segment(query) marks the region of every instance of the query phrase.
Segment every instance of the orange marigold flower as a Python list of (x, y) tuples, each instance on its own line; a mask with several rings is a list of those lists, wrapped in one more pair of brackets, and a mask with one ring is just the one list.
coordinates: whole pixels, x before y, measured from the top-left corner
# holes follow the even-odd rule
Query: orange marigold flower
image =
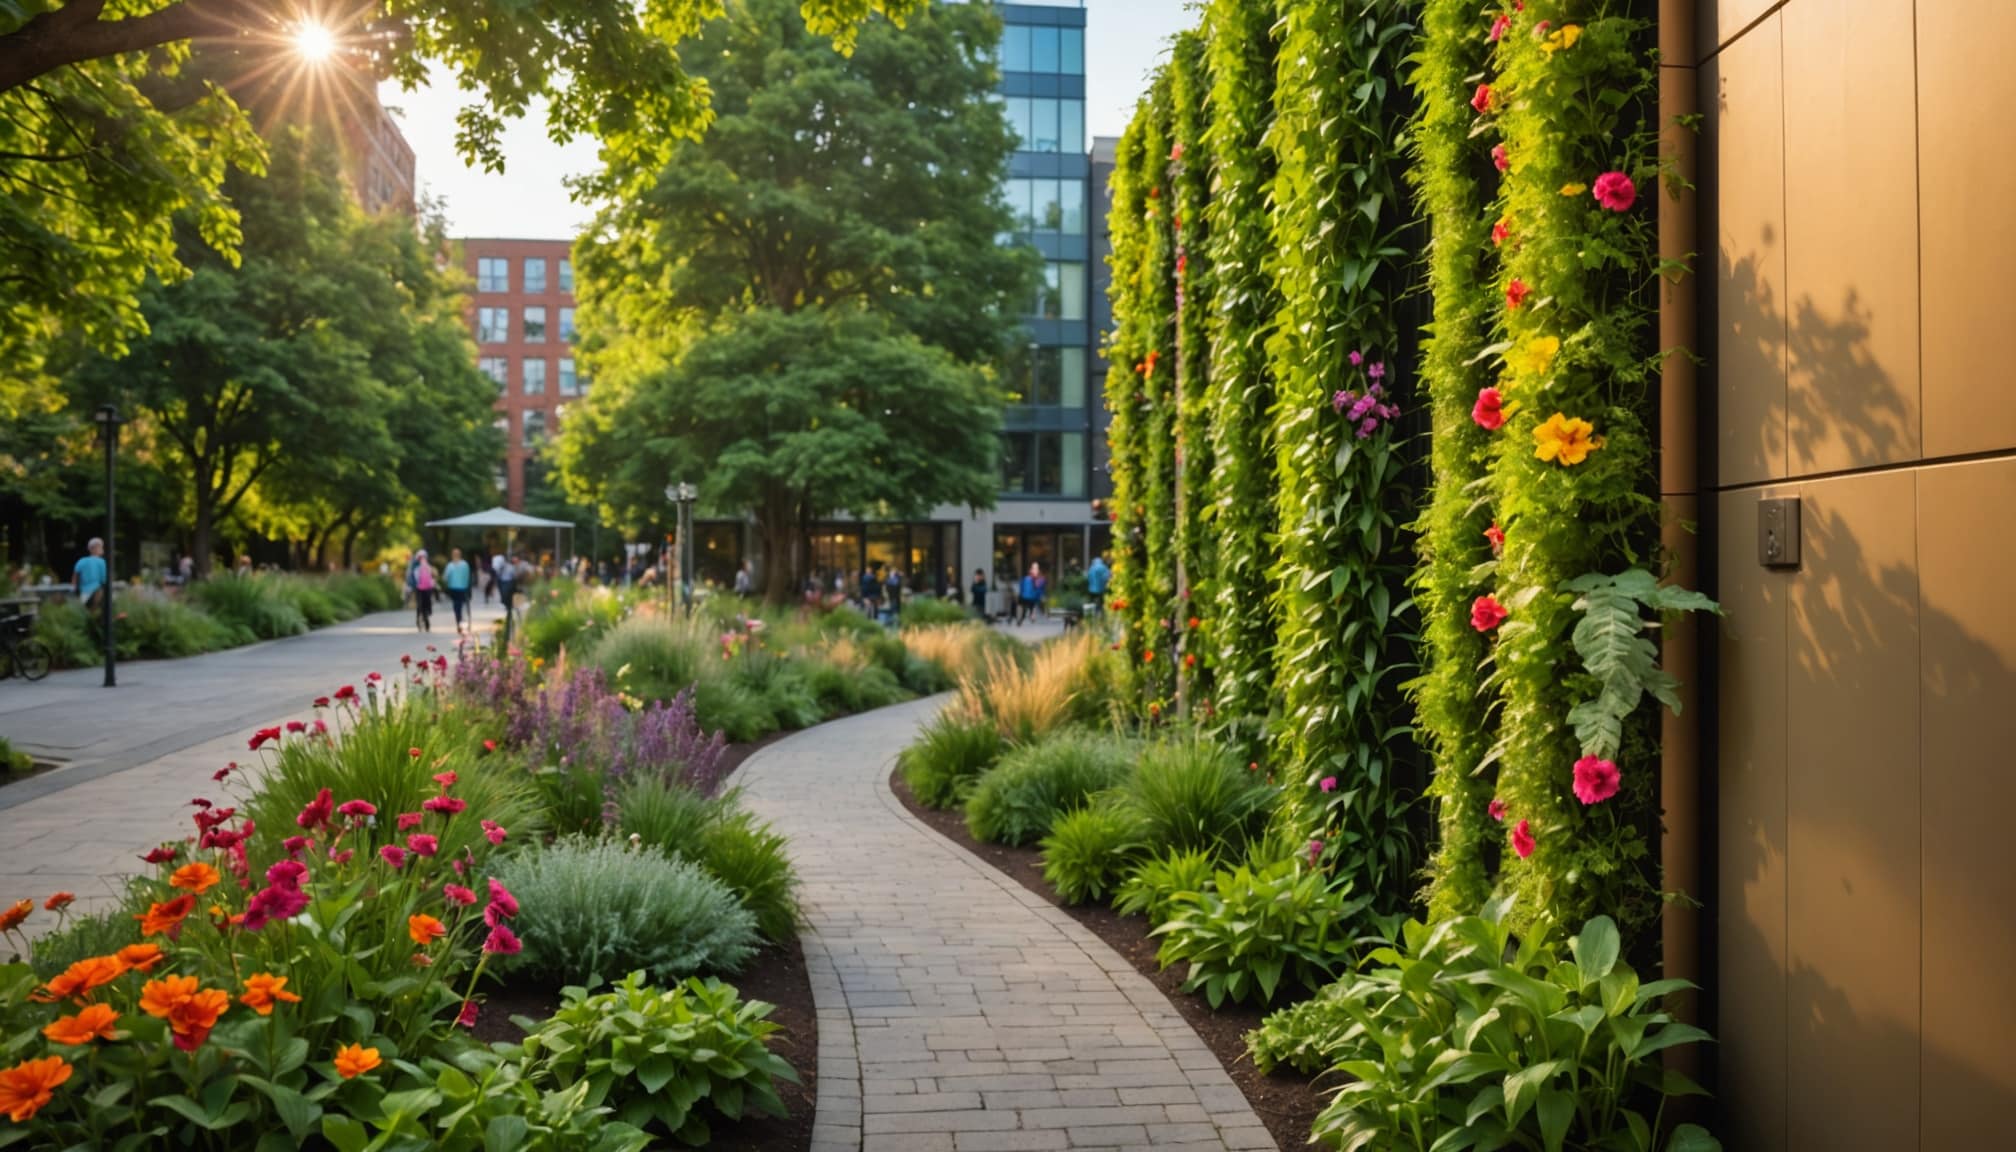
[(417, 914), (409, 917), (409, 935), (415, 944), (423, 948), (429, 945), (435, 940), (446, 934), (446, 929), (442, 922), (428, 914)]
[(109, 983), (124, 973), (127, 967), (115, 956), (99, 956), (76, 961), (32, 996), (42, 1002), (52, 1002), (72, 998), (81, 999), (97, 988)]
[(53, 912), (60, 911), (75, 901), (75, 894), (67, 891), (58, 891), (47, 898), (43, 905), (44, 909)]
[(35, 906), (32, 900), (24, 899), (19, 901), (0, 914), (0, 932), (13, 931), (33, 912)]
[(176, 1046), (185, 1051), (193, 1051), (202, 1045), (219, 1018), (229, 1007), (229, 995), (222, 989), (207, 989), (198, 992), (174, 1008), (168, 1018)]
[(146, 913), (135, 915), (135, 919), (140, 921), (142, 934), (148, 936), (164, 934), (172, 935), (179, 931), (182, 921), (195, 906), (195, 895), (186, 893), (174, 900), (154, 903)]
[(348, 1080), (377, 1068), (382, 1063), (378, 1048), (365, 1048), (353, 1043), (338, 1050), (334, 1060), (334, 1067), (342, 1078)]
[(1534, 429), (1535, 455), (1539, 460), (1555, 462), (1565, 467), (1582, 463), (1594, 449), (1602, 445), (1593, 437), (1594, 427), (1588, 420), (1567, 417), (1558, 411)]
[(106, 1004), (91, 1004), (72, 1015), (61, 1017), (44, 1028), (42, 1034), (54, 1043), (68, 1045), (84, 1045), (95, 1039), (113, 1040), (113, 1027), (119, 1018), (116, 1010)]
[(159, 946), (149, 943), (138, 943), (121, 948), (114, 956), (128, 969), (143, 972), (149, 972), (165, 955)]
[(72, 1066), (58, 1055), (23, 1062), (0, 1072), (0, 1110), (14, 1123), (24, 1123), (51, 1101), (53, 1089), (67, 1081), (72, 1073)]
[(300, 999), (298, 995), (285, 989), (289, 977), (273, 975), (269, 973), (255, 973), (244, 981), (244, 992), (240, 998), (240, 1002), (262, 1016), (270, 1015), (275, 1002), (299, 1003)]
[(172, 887), (199, 895), (221, 881), (221, 875), (215, 868), (205, 862), (192, 862), (177, 869), (169, 878), (169, 882)]
[(1155, 654), (1152, 650), (1148, 650), (1143, 653), (1142, 659), (1144, 663), (1152, 663), (1154, 659)]
[(165, 1019), (169, 1017), (176, 1006), (192, 997), (199, 990), (199, 981), (196, 977), (171, 975), (149, 981), (143, 986), (140, 1004), (142, 1010), (152, 1016)]

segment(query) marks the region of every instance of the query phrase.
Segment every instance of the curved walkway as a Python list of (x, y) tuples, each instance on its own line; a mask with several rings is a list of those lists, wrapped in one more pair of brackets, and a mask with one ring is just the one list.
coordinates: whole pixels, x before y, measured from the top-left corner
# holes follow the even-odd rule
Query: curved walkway
[(905, 811), (887, 785), (896, 754), (943, 702), (935, 698), (829, 723), (779, 742), (750, 758), (736, 778), (750, 807), (790, 838), (808, 921), (803, 938), (821, 1032), (813, 1152), (960, 1152), (1131, 1148), (1239, 1150), (1277, 1147), (1230, 1077), (1158, 989), (1071, 917), (930, 830)]

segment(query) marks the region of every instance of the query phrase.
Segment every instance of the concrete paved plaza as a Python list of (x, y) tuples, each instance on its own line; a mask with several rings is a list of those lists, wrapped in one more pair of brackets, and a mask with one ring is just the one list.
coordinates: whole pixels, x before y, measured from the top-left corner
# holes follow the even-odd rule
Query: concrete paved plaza
[(815, 1152), (964, 1152), (1098, 1148), (1271, 1149), (1276, 1146), (1220, 1063), (1156, 987), (1069, 915), (944, 839), (910, 815), (887, 787), (896, 754), (943, 701), (926, 700), (834, 722), (779, 742), (751, 758), (737, 778), (750, 806), (789, 838), (809, 921), (804, 941), (821, 1026)]
[[(402, 655), (422, 656), (428, 643), (451, 654), (456, 640), (451, 615), (437, 611), (432, 634), (416, 633), (410, 612), (379, 613), (302, 636), (180, 660), (135, 662), (118, 666), (118, 687), (106, 690), (100, 668), (57, 672), (38, 684), (0, 680), (0, 734), (31, 754), (61, 762), (61, 768), (0, 788), (0, 900), (41, 899), (60, 889), (76, 893), (80, 912), (114, 901), (124, 878), (145, 866), (136, 857), (161, 841), (191, 834), (189, 799), (200, 795), (227, 802), (210, 775), (230, 761), (248, 762), (246, 739), (254, 728), (312, 717), (311, 701), (344, 683), (360, 684), (372, 670), (394, 678)], [(38, 913), (25, 925), (32, 937), (55, 920)], [(496, 606), (480, 610), (479, 626), (486, 629), (502, 616)]]

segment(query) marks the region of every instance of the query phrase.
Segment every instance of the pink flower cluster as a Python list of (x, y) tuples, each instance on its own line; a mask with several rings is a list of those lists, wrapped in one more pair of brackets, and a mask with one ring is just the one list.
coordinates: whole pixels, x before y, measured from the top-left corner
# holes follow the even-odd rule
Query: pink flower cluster
[(1368, 384), (1362, 393), (1354, 390), (1339, 390), (1332, 397), (1333, 411), (1345, 415), (1347, 420), (1357, 427), (1357, 439), (1366, 439), (1373, 435), (1382, 425), (1398, 418), (1400, 409), (1386, 399), (1382, 381), (1386, 374), (1386, 366), (1383, 360), (1366, 365), (1362, 352), (1355, 350), (1348, 355), (1353, 368), (1362, 368)]

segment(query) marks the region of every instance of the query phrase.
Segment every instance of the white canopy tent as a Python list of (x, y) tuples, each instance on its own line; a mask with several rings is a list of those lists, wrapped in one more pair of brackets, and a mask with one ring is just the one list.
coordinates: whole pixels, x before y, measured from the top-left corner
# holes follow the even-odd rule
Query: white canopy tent
[(555, 563), (564, 563), (561, 547), (561, 530), (574, 528), (570, 522), (538, 518), (501, 507), (494, 507), (488, 510), (446, 519), (427, 521), (427, 528), (469, 528), (478, 529), (501, 528), (507, 530), (507, 551), (510, 534), (520, 529), (553, 529), (555, 533)]

